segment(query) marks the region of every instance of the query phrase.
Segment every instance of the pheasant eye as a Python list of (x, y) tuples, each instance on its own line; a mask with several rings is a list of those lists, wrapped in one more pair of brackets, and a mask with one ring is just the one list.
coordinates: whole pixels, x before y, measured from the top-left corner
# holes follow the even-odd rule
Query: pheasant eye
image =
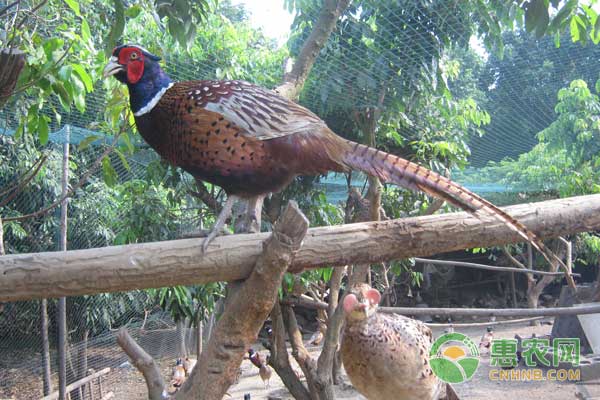
[(136, 52), (132, 52), (130, 56), (130, 59), (133, 60), (137, 59), (138, 58), (138, 54)]

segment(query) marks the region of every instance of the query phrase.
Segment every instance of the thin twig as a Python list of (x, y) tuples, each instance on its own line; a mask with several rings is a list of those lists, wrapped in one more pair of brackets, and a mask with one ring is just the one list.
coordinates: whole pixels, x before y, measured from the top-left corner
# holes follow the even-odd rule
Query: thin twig
[[(11, 39), (9, 41), (5, 47), (10, 48), (12, 43), (16, 37), (16, 31), (22, 27), (25, 23), (29, 17), (29, 15), (25, 15), (19, 24), (18, 24), (13, 27), (13, 31)], [(42, 0), (42, 2), (33, 8), (29, 11), (32, 15), (33, 14), (46, 4), (49, 0)]]
[(4, 14), (11, 8), (17, 5), (22, 1), (20, 0), (16, 0), (16, 1), (8, 5), (2, 9), (0, 11), (0, 17)]
[(60, 58), (55, 61), (51, 66), (47, 68), (39, 74), (38, 78), (37, 78), (17, 89), (13, 92), (12, 97), (26, 90), (35, 84), (43, 78), (46, 78), (46, 72), (47, 72), (56, 67), (65, 59), (67, 55), (74, 43), (70, 42), (66, 49), (63, 53)]
[(41, 168), (47, 159), (47, 154), (44, 154), (38, 159), (34, 165), (38, 164), (37, 165), (33, 172), (27, 177), (21, 180), (10, 194), (4, 199), (0, 203), (0, 207), (4, 207), (11, 201), (19, 195), (25, 187), (39, 172)]
[(43, 158), (47, 158), (47, 154), (44, 153), (29, 167), (27, 171), (23, 172), (15, 181), (16, 182), (0, 192), (0, 196), (2, 196), (6, 195), (11, 192), (17, 187), (18, 187), (25, 177), (27, 175), (33, 170), (40, 161)]
[[(561, 272), (536, 271), (538, 270), (524, 268), (501, 267), (467, 262), (456, 261), (452, 261), (418, 258), (413, 259), (417, 262), (451, 266), (459, 266), (463, 267), (481, 269), (497, 271), (508, 272), (515, 272), (533, 274), (539, 275), (556, 276), (561, 276), (565, 274)], [(581, 276), (576, 274), (571, 274), (574, 276)]]
[(502, 249), (503, 252), (512, 263), (518, 267), (518, 268), (527, 270), (528, 268), (523, 264), (519, 261), (513, 256), (512, 255), (507, 247), (508, 246), (503, 246)]

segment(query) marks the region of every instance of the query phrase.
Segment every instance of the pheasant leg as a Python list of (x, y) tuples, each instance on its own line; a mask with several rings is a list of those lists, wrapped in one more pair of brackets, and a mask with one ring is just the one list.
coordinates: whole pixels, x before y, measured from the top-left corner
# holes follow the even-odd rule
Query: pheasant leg
[(238, 199), (237, 196), (230, 196), (228, 195), (227, 199), (213, 227), (208, 235), (204, 240), (202, 244), (202, 254), (206, 253), (206, 251), (209, 245), (223, 228), (227, 219), (231, 216), (234, 202)]

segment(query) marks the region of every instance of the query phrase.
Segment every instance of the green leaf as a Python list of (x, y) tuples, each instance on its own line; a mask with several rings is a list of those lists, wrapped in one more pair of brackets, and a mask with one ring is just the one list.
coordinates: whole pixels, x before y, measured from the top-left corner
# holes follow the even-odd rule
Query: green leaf
[(90, 135), (82, 140), (79, 144), (78, 147), (79, 150), (83, 150), (87, 148), (91, 143), (103, 137), (102, 135)]
[(137, 4), (135, 5), (129, 6), (125, 12), (125, 16), (129, 18), (135, 18), (141, 13), (142, 9), (141, 5)]
[(549, 20), (548, 5), (546, 0), (530, 0), (527, 4), (527, 8), (525, 14), (525, 24), (527, 32), (531, 32), (535, 29), (535, 34), (538, 38), (542, 36), (545, 32), (548, 26)]
[(122, 35), (125, 27), (125, 12), (124, 5), (122, 0), (113, 0), (114, 6), (115, 8), (114, 21), (108, 36), (105, 42), (105, 54), (109, 57), (113, 49), (118, 41)]
[(92, 92), (93, 90), (93, 82), (91, 77), (87, 72), (83, 66), (79, 64), (71, 64), (72, 69), (73, 69), (81, 80), (84, 85), (87, 92)]
[(65, 3), (74, 11), (77, 16), (81, 16), (79, 4), (77, 1), (71, 0), (64, 0)]
[(48, 121), (46, 120), (47, 116), (41, 116), (38, 121), (38, 135), (40, 139), (40, 141), (42, 145), (46, 145), (48, 141), (49, 135), (49, 130)]
[(60, 101), (63, 108), (68, 111), (70, 110), (70, 106), (71, 98), (68, 92), (63, 84), (56, 82), (58, 83), (52, 84), (52, 88), (54, 91), (58, 96)]
[(554, 17), (548, 28), (551, 32), (558, 31), (562, 25), (576, 8), (579, 0), (568, 0), (563, 6)]
[(130, 154), (133, 154), (135, 150), (135, 149), (132, 143), (128, 132), (124, 132), (121, 136), (121, 138), (125, 144)]
[(121, 162), (125, 168), (126, 170), (130, 170), (130, 166), (127, 160), (120, 150), (119, 150), (115, 148), (114, 150), (115, 152), (119, 157)]
[(89, 26), (86, 19), (82, 19), (81, 22), (81, 35), (83, 40), (87, 42), (91, 40), (91, 32)]
[(102, 160), (102, 167), (103, 177), (106, 184), (110, 187), (112, 187), (116, 185), (117, 181), (117, 174), (112, 165), (109, 157), (105, 156)]

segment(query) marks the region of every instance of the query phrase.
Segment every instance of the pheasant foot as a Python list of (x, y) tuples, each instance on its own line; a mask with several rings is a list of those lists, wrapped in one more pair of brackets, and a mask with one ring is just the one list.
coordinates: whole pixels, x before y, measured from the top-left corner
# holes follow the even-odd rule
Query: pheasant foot
[(202, 253), (205, 254), (209, 245), (214, 239), (222, 230), (225, 224), (226, 220), (230, 217), (232, 213), (232, 208), (234, 203), (238, 198), (232, 195), (227, 197), (227, 199), (213, 227), (210, 232), (204, 240), (202, 244)]

